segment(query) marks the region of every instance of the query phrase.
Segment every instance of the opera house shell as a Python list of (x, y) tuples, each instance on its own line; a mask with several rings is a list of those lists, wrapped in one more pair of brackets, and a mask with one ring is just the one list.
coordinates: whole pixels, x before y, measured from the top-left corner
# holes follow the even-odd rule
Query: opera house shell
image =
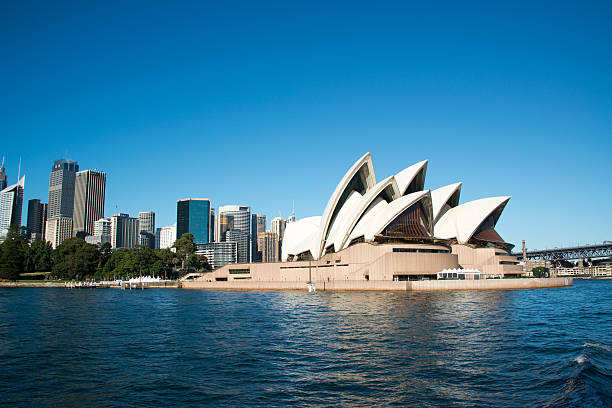
[(377, 183), (370, 153), (366, 153), (348, 170), (332, 194), (321, 217), (309, 217), (287, 225), (282, 248), (282, 260), (317, 260), (326, 254), (340, 251), (360, 242), (380, 243), (403, 242), (456, 244), (468, 244), (477, 247), (496, 247), (501, 250), (509, 250), (513, 246), (505, 242), (494, 229), (501, 214), (510, 197), (492, 197), (459, 204), (462, 183), (458, 182), (433, 190), (423, 190), (428, 162), (423, 160)]
[(292, 282), (316, 282), (320, 286), (349, 289), (387, 287), (384, 282), (436, 280), (442, 270), (470, 270), (478, 273), (473, 279), (482, 279), (522, 274), (522, 268), (510, 253), (513, 245), (505, 242), (494, 229), (510, 197), (490, 197), (460, 204), (462, 183), (458, 182), (432, 190), (424, 189), (428, 161), (421, 161), (377, 182), (370, 152), (366, 153), (348, 169), (329, 198), (322, 215), (305, 218), (287, 224), (281, 246), (281, 262), (261, 264), (227, 265), (199, 279), (209, 282), (246, 280), (258, 282), (276, 282), (279, 288), (290, 287)]

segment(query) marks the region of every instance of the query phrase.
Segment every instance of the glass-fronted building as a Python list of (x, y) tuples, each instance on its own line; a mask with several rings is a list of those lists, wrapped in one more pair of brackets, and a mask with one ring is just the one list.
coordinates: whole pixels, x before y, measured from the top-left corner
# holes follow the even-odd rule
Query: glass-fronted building
[(176, 236), (178, 240), (184, 233), (189, 233), (193, 234), (195, 243), (202, 244), (210, 242), (211, 226), (211, 201), (207, 198), (188, 198), (177, 201), (177, 217)]

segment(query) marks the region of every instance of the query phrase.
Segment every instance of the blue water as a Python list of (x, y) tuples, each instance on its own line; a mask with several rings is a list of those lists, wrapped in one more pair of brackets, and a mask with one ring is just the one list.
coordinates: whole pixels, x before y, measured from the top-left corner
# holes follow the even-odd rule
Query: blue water
[(573, 288), (530, 290), (429, 292), (349, 292), (247, 291), (149, 290), (144, 291), (44, 289), (40, 288), (0, 289), (0, 406), (12, 406), (252, 406), (498, 406), (607, 407), (612, 405), (612, 281), (576, 281)]

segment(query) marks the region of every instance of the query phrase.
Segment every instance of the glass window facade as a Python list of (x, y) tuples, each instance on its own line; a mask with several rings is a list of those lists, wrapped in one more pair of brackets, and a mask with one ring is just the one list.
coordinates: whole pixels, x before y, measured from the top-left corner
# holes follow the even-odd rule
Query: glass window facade
[(210, 213), (211, 209), (210, 200), (206, 199), (189, 199), (187, 200), (179, 200), (177, 203), (177, 239), (181, 237), (184, 233), (189, 233), (193, 234), (195, 243), (202, 244), (210, 242)]

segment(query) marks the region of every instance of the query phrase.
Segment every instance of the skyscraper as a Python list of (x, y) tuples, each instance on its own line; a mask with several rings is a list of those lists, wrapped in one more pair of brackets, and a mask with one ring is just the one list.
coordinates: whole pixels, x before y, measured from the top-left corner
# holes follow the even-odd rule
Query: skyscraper
[(262, 261), (267, 263), (272, 262), (279, 262), (279, 238), (277, 234), (273, 232), (261, 232), (258, 236), (258, 245), (260, 250), (262, 254)]
[(160, 249), (170, 248), (174, 243), (176, 239), (177, 234), (176, 229), (176, 225), (167, 226), (162, 228), (157, 228), (156, 240), (159, 239), (159, 244), (157, 247)]
[(73, 221), (73, 236), (77, 236), (82, 237), (93, 234), (94, 222), (104, 217), (105, 188), (106, 176), (104, 172), (88, 170), (76, 172), (75, 183), (74, 212)]
[(211, 208), (210, 228), (210, 241), (208, 242), (214, 242), (215, 240), (215, 235), (216, 217), (215, 208)]
[(196, 254), (205, 256), (209, 264), (214, 269), (218, 268), (227, 264), (232, 264), (237, 263), (237, 242), (211, 242), (213, 243), (201, 244), (196, 244)]
[(85, 237), (85, 241), (91, 244), (102, 245), (107, 242), (112, 244), (111, 241), (112, 230), (111, 225), (111, 218), (100, 218), (94, 222), (93, 235), (89, 235)]
[(71, 218), (65, 217), (55, 217), (47, 220), (45, 235), (45, 240), (51, 243), (51, 244), (54, 249), (63, 242), (71, 237), (73, 224)]
[(262, 214), (253, 214), (251, 221), (251, 262), (262, 262), (262, 256), (261, 249), (258, 248), (258, 238), (259, 234), (266, 231), (266, 216)]
[(153, 249), (155, 248), (155, 212), (140, 212), (138, 217), (139, 221), (139, 244), (142, 245), (148, 246)]
[(32, 241), (40, 240), (44, 239), (45, 229), (46, 231), (47, 209), (47, 204), (41, 203), (39, 199), (32, 199), (28, 201), (27, 231), (27, 238)]
[(2, 163), (0, 166), (0, 191), (6, 188), (7, 186), (7, 178), (4, 165), (4, 158), (3, 156)]
[(111, 217), (111, 246), (114, 248), (134, 248), (138, 243), (138, 234), (139, 230), (138, 223), (138, 219), (129, 217), (129, 215), (121, 213), (122, 214), (116, 214)]
[(282, 240), (284, 233), (286, 225), (286, 221), (283, 218), (279, 217), (275, 217), (271, 222), (271, 232), (273, 232), (277, 234), (279, 238), (279, 240)]
[(0, 191), (0, 239), (4, 239), (6, 236), (11, 225), (21, 226), (22, 209), (24, 192), (25, 176), (24, 176), (15, 184), (7, 187)]
[[(222, 216), (231, 217), (231, 226), (228, 219), (228, 227), (225, 233), (225, 240), (228, 241), (229, 232), (234, 231), (231, 236), (238, 240), (238, 253), (238, 263), (246, 263), (250, 262), (250, 235), (251, 231), (250, 226), (251, 216), (250, 211), (250, 207), (246, 206), (232, 205), (219, 206), (219, 218), (221, 219)], [(239, 231), (242, 235), (234, 233)]]
[(210, 242), (211, 201), (207, 198), (189, 198), (177, 200), (177, 214), (176, 237), (177, 239), (181, 238), (183, 234), (188, 233), (193, 234), (195, 243), (206, 243)]
[(80, 170), (76, 161), (67, 159), (61, 159), (55, 161), (50, 174), (49, 183), (48, 219), (59, 217), (65, 217), (72, 218), (74, 210), (75, 187), (76, 173)]
[(240, 230), (232, 230), (234, 229), (226, 231), (225, 242), (233, 242), (237, 244), (237, 263), (249, 263), (249, 240), (250, 236), (249, 232), (244, 232)]

